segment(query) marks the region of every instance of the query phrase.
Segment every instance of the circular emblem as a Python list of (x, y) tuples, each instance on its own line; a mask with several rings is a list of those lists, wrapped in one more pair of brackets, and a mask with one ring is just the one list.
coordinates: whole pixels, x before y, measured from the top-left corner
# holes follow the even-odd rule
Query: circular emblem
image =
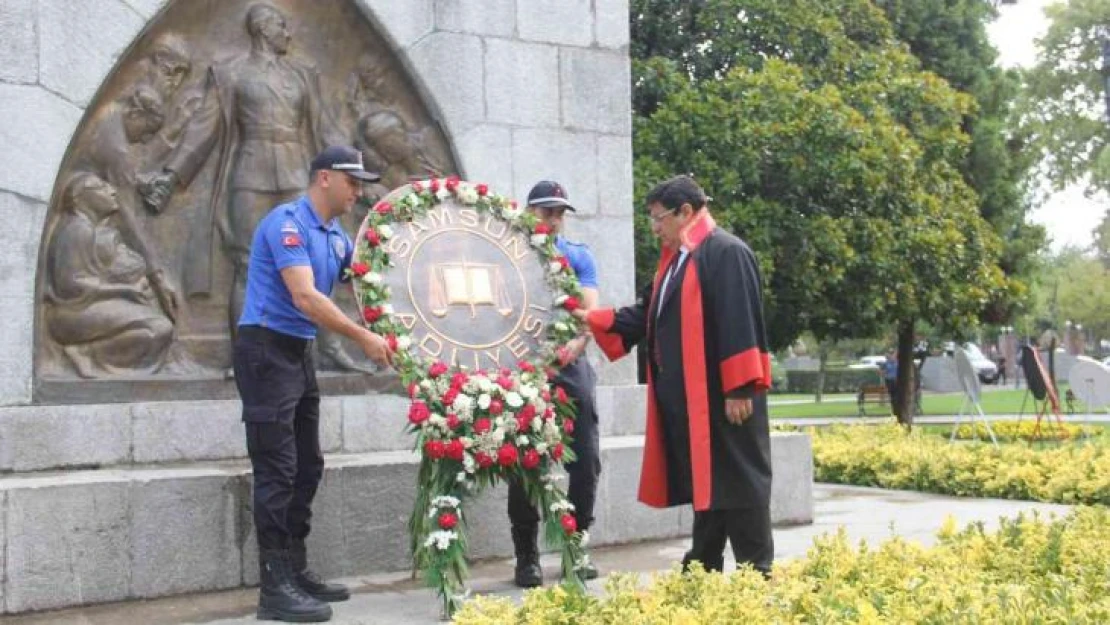
[(544, 226), (507, 199), (465, 182), (450, 179), (407, 185), (394, 191), (376, 205), (359, 232), (356, 259), (388, 258), (388, 265), (378, 268), (357, 262), (352, 268), (358, 275), (354, 285), (364, 305), (364, 318), (374, 329), (398, 336), (399, 348), (409, 350), (414, 357), (468, 370), (516, 368), (522, 360), (547, 366), (553, 359), (554, 349), (576, 334), (577, 326), (563, 309), (579, 290), (575, 279)]

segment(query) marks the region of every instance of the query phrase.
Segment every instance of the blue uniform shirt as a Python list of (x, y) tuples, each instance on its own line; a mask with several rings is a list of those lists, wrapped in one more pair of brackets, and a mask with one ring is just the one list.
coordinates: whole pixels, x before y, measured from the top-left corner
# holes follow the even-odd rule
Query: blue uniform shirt
[(350, 238), (340, 227), (337, 218), (326, 224), (321, 222), (306, 195), (296, 201), (276, 207), (259, 224), (252, 239), (243, 312), (238, 324), (263, 326), (284, 334), (307, 339), (315, 338), (317, 329), (313, 322), (294, 305), (291, 295), (279, 272), (289, 266), (310, 266), (313, 272), (315, 288), (329, 297), (337, 280), (344, 279), (345, 270), (351, 263), (354, 247)]
[(570, 242), (561, 235), (556, 237), (555, 244), (557, 249), (565, 256), (576, 275), (581, 286), (598, 289), (596, 266), (592, 253), (585, 244)]

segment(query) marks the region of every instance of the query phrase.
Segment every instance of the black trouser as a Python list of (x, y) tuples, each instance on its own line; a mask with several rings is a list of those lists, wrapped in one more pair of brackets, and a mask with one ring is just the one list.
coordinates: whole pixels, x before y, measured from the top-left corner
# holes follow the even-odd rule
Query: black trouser
[[(593, 522), (597, 487), (601, 466), (599, 445), (598, 416), (596, 409), (596, 375), (584, 356), (576, 361), (562, 370), (554, 383), (562, 387), (574, 402), (577, 414), (571, 447), (576, 456), (576, 460), (565, 465), (569, 478), (568, 499), (575, 507), (575, 513), (578, 529), (587, 530)], [(535, 526), (541, 518), (538, 510), (529, 500), (522, 484), (515, 479), (509, 483), (508, 513), (513, 526)]]
[(319, 395), (312, 352), (312, 341), (294, 337), (256, 326), (241, 326), (234, 345), (234, 368), (236, 381), (242, 401), (248, 452), (252, 464), (254, 484), (253, 513), (259, 547), (264, 550), (289, 548), (292, 539), (304, 539), (310, 531), (311, 505), (323, 473), (324, 461), (319, 440)]
[(748, 563), (765, 574), (770, 574), (774, 556), (774, 549), (769, 507), (759, 507), (747, 509), (713, 510), (694, 513), (693, 543), (683, 562), (700, 561), (706, 570), (722, 571), (725, 541), (730, 542), (737, 565)]

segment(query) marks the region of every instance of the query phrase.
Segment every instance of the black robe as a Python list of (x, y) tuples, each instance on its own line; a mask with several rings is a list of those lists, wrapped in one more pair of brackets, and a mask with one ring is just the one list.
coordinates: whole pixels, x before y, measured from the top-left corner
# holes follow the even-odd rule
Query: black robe
[[(638, 499), (651, 507), (665, 507), (691, 503), (696, 511), (764, 507), (769, 506), (772, 474), (766, 390), (771, 386), (771, 367), (763, 318), (761, 279), (753, 251), (740, 239), (718, 228), (705, 210), (681, 233), (682, 245), (689, 254), (668, 285), (661, 309), (657, 300), (665, 275), (678, 251), (664, 248), (652, 286), (636, 305), (618, 309), (596, 309), (588, 315), (588, 325), (610, 361), (621, 357), (646, 336), (649, 353), (648, 408), (645, 444)], [(752, 397), (754, 412), (741, 426), (728, 423), (725, 413), (725, 397)]]

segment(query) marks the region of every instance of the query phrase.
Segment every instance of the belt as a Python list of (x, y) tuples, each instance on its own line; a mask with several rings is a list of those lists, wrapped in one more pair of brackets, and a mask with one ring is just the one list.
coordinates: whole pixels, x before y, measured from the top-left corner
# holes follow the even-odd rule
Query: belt
[(281, 349), (293, 353), (306, 352), (312, 347), (314, 340), (294, 336), (282, 333), (263, 326), (253, 325), (243, 325), (238, 327), (238, 335), (244, 339), (276, 345)]
[(257, 141), (286, 142), (300, 142), (301, 138), (299, 129), (293, 128), (273, 127), (261, 126), (244, 126), (241, 129), (243, 139), (248, 141), (253, 140)]

